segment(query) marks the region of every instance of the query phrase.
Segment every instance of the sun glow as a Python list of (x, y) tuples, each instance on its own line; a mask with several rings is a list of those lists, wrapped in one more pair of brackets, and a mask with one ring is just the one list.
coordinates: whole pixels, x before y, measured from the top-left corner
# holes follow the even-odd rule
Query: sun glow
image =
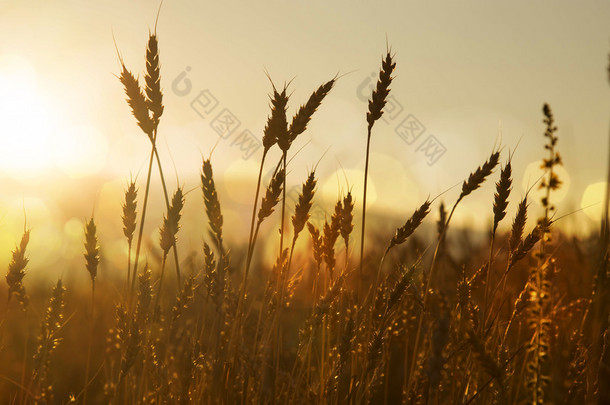
[(105, 166), (108, 146), (105, 138), (97, 129), (89, 125), (71, 126), (62, 125), (59, 103), (52, 103), (38, 86), (36, 71), (29, 62), (16, 55), (2, 55), (0, 59), (0, 172), (16, 179), (32, 179), (48, 173), (50, 169), (57, 169), (72, 177), (81, 177), (97, 173)]
[(588, 185), (584, 192), (581, 201), (581, 207), (586, 215), (592, 220), (597, 221), (601, 220), (606, 194), (606, 182), (599, 182)]
[[(541, 162), (536, 161), (531, 163), (526, 168), (522, 180), (522, 187), (524, 191), (529, 191), (530, 200), (531, 200), (540, 205), (540, 201), (546, 195), (546, 190), (539, 187), (541, 180), (547, 176), (541, 166)], [(571, 180), (569, 173), (563, 166), (557, 166), (553, 169), (561, 181), (561, 186), (557, 189), (552, 191), (550, 195), (550, 200), (551, 204), (556, 205), (560, 203), (569, 196), (568, 192), (570, 188)]]
[(31, 177), (48, 167), (52, 162), (52, 158), (49, 152), (55, 127), (50, 111), (37, 89), (36, 80), (36, 72), (28, 62), (17, 56), (3, 56), (0, 71), (0, 170), (14, 177)]

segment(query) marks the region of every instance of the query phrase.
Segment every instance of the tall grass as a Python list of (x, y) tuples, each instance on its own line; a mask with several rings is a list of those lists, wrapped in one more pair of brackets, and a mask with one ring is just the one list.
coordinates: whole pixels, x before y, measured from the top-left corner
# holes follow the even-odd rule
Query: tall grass
[[(383, 112), (396, 63), (388, 51), (366, 112), (367, 140), (362, 204), (355, 200), (351, 189), (337, 200), (321, 228), (310, 222), (310, 210), (316, 202), (317, 181), (315, 167), (305, 177), (290, 221), (286, 221), (286, 177), (289, 172), (287, 153), (335, 84), (335, 78), (319, 86), (289, 122), (287, 116), (288, 93), (273, 87), (268, 121), (263, 133), (263, 148), (249, 229), (227, 229), (211, 156), (203, 160), (200, 173), (201, 199), (199, 203), (209, 222), (201, 231), (202, 247), (188, 264), (176, 249), (186, 196), (179, 185), (170, 201), (155, 140), (163, 110), (158, 40), (152, 33), (147, 44), (145, 86), (121, 63), (120, 79), (137, 125), (152, 142), (143, 198), (133, 180), (128, 183), (122, 203), (122, 223), (127, 257), (125, 269), (116, 269), (113, 281), (96, 275), (105, 240), (98, 240), (94, 219), (85, 222), (84, 265), (92, 280), (87, 291), (58, 280), (50, 292), (26, 285), (28, 229), (15, 249), (7, 273), (7, 305), (1, 325), (0, 396), (8, 403), (220, 403), (415, 404), (602, 403), (610, 402), (608, 309), (610, 259), (606, 248), (593, 238), (571, 241), (557, 229), (551, 196), (560, 183), (554, 168), (562, 162), (556, 149), (558, 137), (551, 108), (543, 106), (545, 143), (542, 213), (534, 212), (527, 195), (514, 197), (512, 157), (494, 149), (483, 163), (474, 161), (450, 210), (434, 199), (427, 199), (390, 233), (381, 226), (365, 228), (367, 183), (372, 128)], [(476, 245), (461, 244), (470, 231), (449, 226), (461, 203), (474, 192), (489, 193), (490, 238)], [(150, 257), (159, 256), (160, 261), (143, 261), (146, 215), (152, 194), (151, 176), (156, 161), (166, 208), (159, 230), (159, 247), (150, 247)], [(273, 264), (257, 257), (264, 221), (279, 220), (281, 235)], [(261, 198), (262, 175), (270, 151), (276, 144), (282, 155)], [(352, 258), (354, 212), (362, 211), (360, 257)], [(29, 339), (29, 321), (16, 306), (15, 300), (39, 322), (37, 339)], [(245, 246), (231, 246), (226, 234), (249, 234)], [(501, 223), (514, 210), (510, 232), (502, 232)], [(527, 216), (541, 219), (529, 230)], [(173, 257), (176, 274), (166, 273)], [(487, 186), (497, 176), (493, 195)]]

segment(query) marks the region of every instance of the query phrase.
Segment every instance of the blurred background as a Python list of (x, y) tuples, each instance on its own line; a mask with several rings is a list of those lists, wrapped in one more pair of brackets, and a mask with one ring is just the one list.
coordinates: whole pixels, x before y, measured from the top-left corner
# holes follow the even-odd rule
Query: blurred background
[[(338, 196), (351, 188), (360, 210), (366, 139), (366, 104), (388, 45), (398, 62), (384, 119), (373, 128), (368, 208), (394, 226), (401, 225), (426, 198), (448, 191), (442, 198), (451, 205), (459, 193), (461, 182), (497, 148), (503, 148), (503, 162), (513, 153), (514, 188), (508, 218), (513, 216), (516, 204), (540, 177), (540, 159), (545, 156), (542, 117), (542, 103), (549, 102), (555, 115), (564, 167), (559, 174), (565, 185), (555, 195), (559, 216), (580, 210), (557, 223), (566, 232), (580, 237), (598, 229), (607, 172), (610, 95), (607, 70), (610, 43), (610, 3), (599, 1), (492, 2), (429, 2), (277, 1), (255, 2), (164, 1), (156, 24), (159, 2), (109, 0), (105, 2), (0, 0), (0, 172), (0, 265), (6, 265), (25, 225), (32, 228), (30, 274), (62, 275), (69, 261), (82, 261), (83, 222), (92, 214), (96, 216), (105, 263), (123, 266), (127, 258), (120, 220), (123, 192), (130, 178), (138, 179), (142, 194), (150, 143), (131, 117), (119, 79), (120, 67), (117, 50), (130, 70), (143, 76), (145, 49), (149, 31), (156, 29), (160, 45), (165, 110), (159, 129), (159, 149), (171, 187), (182, 185), (188, 191), (180, 240), (182, 250), (200, 249), (206, 222), (198, 181), (202, 157), (211, 154), (229, 241), (240, 242), (246, 234), (262, 148), (259, 143), (269, 111), (270, 77), (278, 87), (290, 81), (290, 117), (319, 85), (337, 75), (342, 76), (291, 151), (296, 152), (288, 179), (292, 195), (318, 161), (317, 221), (322, 221)], [(490, 180), (483, 190), (466, 199), (454, 216), (454, 226), (486, 231), (490, 225), (493, 184)], [(147, 231), (154, 245), (164, 208), (159, 182), (153, 182)], [(540, 210), (534, 189), (531, 200), (533, 210)], [(280, 154), (273, 150), (267, 171)]]

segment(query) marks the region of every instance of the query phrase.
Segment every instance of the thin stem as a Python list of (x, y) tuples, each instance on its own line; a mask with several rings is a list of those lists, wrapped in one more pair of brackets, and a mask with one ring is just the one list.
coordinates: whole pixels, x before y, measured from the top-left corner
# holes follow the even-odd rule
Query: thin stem
[[(247, 288), (247, 281), (255, 244), (261, 222), (259, 220), (256, 224), (256, 231), (255, 228), (255, 223), (256, 213), (260, 191), (260, 187), (262, 179), (262, 174), (268, 149), (265, 149), (262, 156), (259, 171), (253, 207), (247, 254), (246, 265), (237, 307), (237, 316), (241, 318), (241, 311)], [(255, 340), (255, 345), (254, 349), (256, 352), (256, 343), (257, 339), (255, 334), (254, 342)], [(258, 324), (257, 326), (257, 335), (258, 333)]]
[[(486, 276), (484, 296), (482, 316), (482, 322), (480, 323), (481, 327), (481, 331), (485, 329), (486, 320), (486, 316), (488, 311), (488, 301), (489, 287), (490, 275), (492, 267), (493, 255), (493, 251), (495, 239), (495, 230), (491, 237), (491, 243), (489, 255), (487, 272)], [(490, 301), (490, 305), (493, 300), (493, 296)], [(494, 293), (495, 296), (495, 290)]]
[[(276, 325), (275, 332), (276, 340), (275, 345), (276, 349), (274, 353), (275, 359), (275, 368), (272, 388), (274, 397), (277, 387), (277, 376), (279, 372), (279, 365), (281, 345), (281, 312), (283, 304), (283, 297), (284, 287), (283, 283), (285, 271), (283, 265), (279, 268), (280, 273), (278, 279), (278, 285), (277, 287), (279, 294), (278, 304), (276, 312)], [(282, 199), (281, 221), (280, 230), (280, 249), (279, 254), (281, 258), (283, 254), (284, 232), (286, 193), (286, 162), (287, 152), (284, 150), (282, 158), (282, 166), (284, 170), (283, 176)]]
[(292, 241), (291, 246), (288, 263), (287, 262), (286, 276), (286, 278), (290, 270), (293, 253), (295, 248), (296, 240), (297, 240), (296, 235), (295, 236)]
[[(139, 262), (139, 256), (141, 247), (141, 243), (143, 238), (143, 231), (147, 208), (152, 170), (153, 161), (156, 148), (152, 147), (151, 153), (149, 161), (149, 165), (147, 175), (143, 205), (137, 241), (136, 246), (136, 253), (133, 266), (132, 277), (131, 291), (129, 303), (131, 307), (131, 303), (135, 289), (135, 282), (137, 274), (137, 270)], [(153, 138), (153, 146), (156, 141), (155, 138)]]
[(286, 176), (287, 178), (286, 168), (287, 162), (286, 164), (287, 152), (283, 151), (282, 164), (284, 171), (283, 176), (282, 199), (281, 221), (280, 230), (280, 256), (283, 252), (284, 232), (284, 228), (286, 193)]
[(157, 311), (158, 307), (159, 309), (160, 298), (162, 290), (162, 284), (166, 265), (167, 253), (164, 253), (162, 259), (161, 267), (161, 271), (157, 296), (155, 302), (155, 306), (153, 310), (153, 311)]
[(364, 257), (365, 228), (366, 212), (366, 205), (368, 176), (369, 158), (370, 147), (371, 133), (371, 127), (369, 126), (368, 130), (365, 163), (364, 183), (363, 198), (362, 225), (361, 239), (360, 256), (360, 264), (359, 268), (360, 274), (360, 284), (362, 284)]
[(256, 213), (258, 206), (258, 201), (260, 193), (260, 188), (262, 180), (262, 174), (267, 153), (269, 149), (265, 149), (261, 160), (258, 177), (253, 207), (248, 245), (247, 258), (245, 271), (243, 284), (245, 289), (247, 277), (253, 252), (253, 243), (255, 223)]
[(259, 311), (256, 328), (253, 341), (254, 342), (253, 349), (255, 359), (258, 353), (259, 336), (260, 328), (262, 321), (262, 315), (263, 311), (266, 307), (266, 302), (263, 301), (259, 310)]
[(344, 271), (347, 271), (348, 265), (349, 256), (348, 255), (349, 251), (348, 250), (349, 247), (347, 242), (346, 241), (345, 248), (345, 267)]
[[(254, 250), (257, 239), (258, 232), (261, 224), (263, 220), (259, 220), (256, 224), (256, 229), (254, 233), (250, 235), (246, 267), (246, 275), (244, 275), (244, 279), (247, 280), (247, 274), (249, 274), (249, 270), (253, 258)], [(256, 198), (253, 211), (252, 221), (252, 225), (254, 225), (256, 215), (257, 203), (259, 195), (261, 179), (261, 174), (263, 169), (264, 157), (262, 161), (259, 176), (259, 184), (257, 188)], [(274, 173), (278, 173), (277, 172), (282, 164), (282, 159), (281, 157), (276, 166)]]
[[(25, 341), (24, 346), (22, 366), (21, 385), (23, 387), (25, 387), (26, 370), (27, 366), (28, 348), (28, 342), (30, 334), (28, 327), (28, 319), (29, 311), (26, 310), (25, 317), (26, 338)], [(22, 403), (25, 403), (25, 397), (26, 391), (22, 389), (21, 400)]]
[(91, 356), (91, 352), (93, 336), (94, 309), (95, 295), (95, 281), (92, 281), (92, 289), (90, 317), (90, 325), (88, 344), (86, 365), (85, 376), (85, 384), (83, 394), (83, 405), (86, 405), (87, 401), (87, 396), (89, 381), (90, 366)]
[(127, 265), (128, 263), (127, 272), (127, 287), (126, 292), (128, 295), (129, 291), (130, 282), (131, 268), (131, 262), (132, 244), (132, 240), (128, 240), (128, 256)]
[[(512, 267), (510, 264), (510, 255), (509, 257), (506, 268), (499, 281), (495, 286), (489, 298), (490, 305), (492, 305), (496, 295), (499, 290), (500, 286), (502, 286), (502, 290), (499, 297), (503, 297), (504, 295), (506, 285), (507, 277)], [(490, 312), (484, 319), (484, 325), (482, 325), (481, 330), (485, 329), (488, 319), (491, 314)]]
[[(156, 146), (156, 141), (153, 145), (153, 149), (156, 159), (158, 166), (162, 187), (166, 204), (166, 208), (169, 214), (170, 208), (170, 204), (166, 184), (161, 163)], [(181, 281), (179, 261), (176, 244), (175, 238), (172, 238), (173, 253), (175, 264), (177, 276), (177, 280), (179, 289), (181, 285)], [(156, 140), (156, 133), (155, 138)]]
[(377, 271), (374, 287), (373, 291), (375, 291), (376, 290), (378, 286), (381, 273), (383, 264), (387, 255), (387, 254), (389, 251), (389, 249), (386, 249), (380, 261), (379, 267)]

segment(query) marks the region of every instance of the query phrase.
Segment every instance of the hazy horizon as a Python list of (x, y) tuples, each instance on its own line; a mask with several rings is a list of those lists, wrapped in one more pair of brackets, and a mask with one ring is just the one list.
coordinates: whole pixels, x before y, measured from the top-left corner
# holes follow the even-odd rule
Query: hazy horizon
[[(545, 154), (541, 107), (546, 101), (552, 106), (558, 127), (558, 149), (564, 160), (563, 187), (558, 193), (558, 216), (594, 205), (559, 222), (563, 229), (580, 235), (596, 229), (601, 208), (608, 155), (609, 93), (606, 69), (610, 47), (610, 4), (600, 2), (474, 3), (469, 7), (452, 3), (435, 4), (323, 2), (267, 2), (263, 4), (164, 1), (157, 27), (165, 108), (159, 131), (159, 149), (168, 166), (171, 189), (176, 180), (193, 192), (186, 197), (195, 206), (202, 205), (197, 187), (202, 154), (207, 156), (217, 143), (212, 160), (227, 216), (246, 222), (261, 150), (244, 146), (242, 135), (260, 141), (269, 110), (270, 77), (279, 86), (290, 81), (290, 116), (318, 85), (338, 74), (340, 79), (295, 145), (296, 156), (287, 180), (292, 187), (298, 186), (318, 161), (318, 203), (329, 208), (340, 191), (352, 187), (359, 211), (366, 139), (366, 102), (387, 43), (397, 61), (390, 102), (372, 137), (368, 209), (407, 218), (424, 199), (447, 191), (443, 198), (449, 205), (456, 199), (462, 181), (498, 147), (513, 154), (514, 188), (508, 216), (514, 215), (515, 203), (539, 177), (537, 167)], [(118, 78), (120, 67), (114, 43), (129, 69), (143, 77), (145, 44), (149, 30), (154, 30), (159, 5), (143, 1), (88, 4), (73, 1), (60, 4), (8, 0), (0, 3), (0, 31), (7, 40), (0, 44), (0, 87), (4, 87), (0, 125), (0, 182), (5, 185), (0, 204), (5, 224), (0, 242), (7, 254), (23, 228), (23, 208), (32, 227), (49, 218), (62, 218), (44, 237), (58, 238), (92, 212), (119, 210), (123, 188), (132, 175), (142, 182), (149, 142), (134, 123)], [(490, 183), (468, 199), (455, 214), (455, 225), (487, 229), (494, 185)], [(213, 127), (215, 118), (227, 110), (240, 124), (220, 137)], [(444, 152), (431, 159), (424, 154), (427, 142), (436, 142)], [(532, 206), (540, 212), (537, 195), (532, 191)]]

